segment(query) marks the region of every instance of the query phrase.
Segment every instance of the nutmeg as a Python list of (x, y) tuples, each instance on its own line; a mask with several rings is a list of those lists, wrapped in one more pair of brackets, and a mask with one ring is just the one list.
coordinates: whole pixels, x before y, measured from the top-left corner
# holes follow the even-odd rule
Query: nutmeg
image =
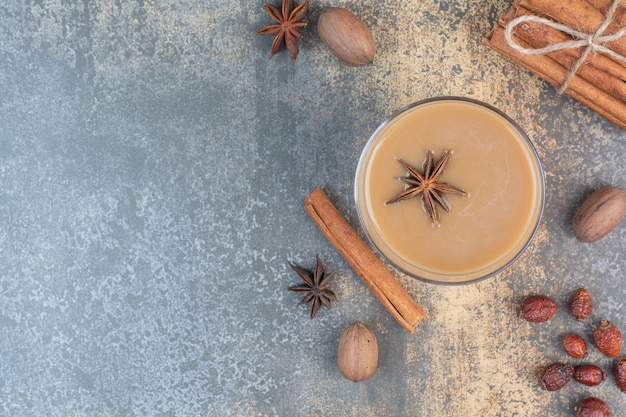
[(616, 325), (603, 319), (593, 333), (594, 343), (599, 351), (609, 357), (617, 357), (620, 353), (622, 346), (622, 333)]
[(320, 37), (331, 53), (337, 57), (340, 61), (349, 66), (355, 67), (374, 63), (373, 62), (376, 50), (375, 42), (372, 34), (365, 24), (353, 13), (347, 9), (336, 7), (328, 7), (320, 15), (317, 26)]
[(569, 356), (576, 358), (584, 358), (587, 354), (587, 346), (585, 340), (580, 336), (576, 334), (571, 333), (565, 335), (562, 340), (562, 344), (565, 351)]
[(575, 292), (570, 301), (569, 307), (572, 315), (579, 321), (583, 320), (590, 316), (593, 310), (593, 302), (590, 293), (584, 288), (580, 288)]
[(582, 204), (575, 213), (573, 220), (573, 227), (576, 238), (582, 242), (595, 242), (603, 238), (618, 225), (626, 213), (626, 190), (611, 186), (605, 186), (592, 193)]
[(570, 382), (572, 377), (574, 374), (574, 367), (568, 364), (555, 363), (547, 366), (541, 371), (541, 380), (546, 390), (551, 391), (555, 391), (561, 389)]
[(576, 417), (611, 417), (611, 412), (609, 406), (603, 401), (597, 398), (593, 397), (589, 397), (581, 401), (575, 408), (575, 413)]
[(622, 392), (626, 392), (626, 357), (624, 357), (617, 361), (614, 370), (614, 376), (615, 382), (617, 386)]
[(557, 309), (557, 305), (550, 297), (543, 295), (533, 295), (528, 297), (522, 302), (520, 314), (521, 317), (530, 322), (536, 322), (534, 323), (544, 322), (550, 319), (555, 313)]
[(596, 365), (592, 364), (577, 366), (574, 371), (574, 379), (578, 382), (585, 385), (590, 386), (596, 386), (600, 384), (604, 381), (605, 377), (604, 373), (600, 367)]
[(348, 379), (355, 382), (363, 381), (371, 377), (377, 368), (378, 360), (378, 350), (377, 341), (374, 333), (362, 323), (356, 322), (346, 328), (340, 338), (338, 352), (338, 368), (342, 375)]

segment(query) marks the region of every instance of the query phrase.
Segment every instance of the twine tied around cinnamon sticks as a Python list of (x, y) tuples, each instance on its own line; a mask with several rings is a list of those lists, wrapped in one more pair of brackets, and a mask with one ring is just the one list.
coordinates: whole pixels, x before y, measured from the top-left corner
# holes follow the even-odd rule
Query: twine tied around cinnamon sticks
[[(506, 25), (504, 35), (509, 46), (520, 53), (528, 55), (542, 55), (559, 50), (584, 47), (585, 48), (580, 57), (570, 71), (565, 80), (558, 89), (559, 94), (563, 93), (591, 52), (595, 54), (603, 54), (617, 61), (626, 63), (626, 57), (617, 53), (604, 45), (609, 42), (614, 41), (622, 37), (626, 36), (626, 26), (611, 35), (604, 35), (605, 31), (611, 23), (616, 10), (620, 4), (620, 0), (614, 0), (607, 12), (603, 22), (595, 33), (587, 33), (579, 31), (568, 26), (545, 18), (533, 15), (523, 15), (512, 20)], [(513, 31), (516, 26), (525, 22), (531, 22), (540, 23), (567, 34), (573, 37), (571, 41), (558, 42), (541, 48), (526, 48), (518, 44), (513, 37)]]

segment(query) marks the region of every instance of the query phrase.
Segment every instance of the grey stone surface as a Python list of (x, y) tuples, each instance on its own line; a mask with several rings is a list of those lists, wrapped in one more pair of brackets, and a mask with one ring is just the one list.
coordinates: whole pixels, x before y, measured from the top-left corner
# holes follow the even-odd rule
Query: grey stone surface
[[(574, 385), (555, 395), (540, 390), (534, 373), (541, 364), (565, 359), (557, 338), (570, 330), (589, 336), (592, 323), (574, 323), (565, 311), (568, 298), (579, 285), (588, 287), (598, 302), (593, 319), (608, 318), (626, 328), (624, 301), (626, 278), (626, 223), (594, 245), (576, 243), (569, 224), (575, 208), (592, 190), (606, 183), (626, 188), (626, 133), (483, 45), (482, 40), (511, 1), (314, 1), (297, 63), (293, 64), (285, 52), (268, 61), (271, 39), (254, 33), (269, 21), (260, 1), (192, 0), (4, 0), (0, 6), (0, 414), (7, 416), (461, 416), (526, 416), (571, 415), (574, 404), (587, 394), (606, 399), (617, 416), (626, 416), (623, 397), (609, 380), (598, 389)], [(535, 143), (546, 173), (547, 200), (543, 223), (533, 244), (517, 264), (490, 280), (460, 288), (426, 284), (392, 271), (429, 314), (412, 335), (405, 332), (376, 300), (301, 209), (303, 197), (321, 185), (360, 234), (352, 193), (354, 172), (361, 149), (378, 124), (397, 109), (416, 100), (439, 95), (469, 96), (493, 104), (518, 121)], [(332, 5), (350, 8), (372, 29), (378, 48), (374, 65), (355, 69), (342, 66), (323, 46), (313, 24), (324, 7)], [(373, 378), (357, 385), (342, 378), (336, 369), (336, 347), (341, 332), (353, 321), (363, 321), (377, 333), (380, 351), (379, 368)], [(287, 287), (298, 282), (287, 260), (312, 268), (317, 253), (338, 275), (333, 287), (340, 301), (311, 320)], [(561, 308), (550, 324), (531, 326), (516, 319), (516, 308), (523, 296), (537, 292), (552, 294)], [(589, 359), (609, 370), (614, 362), (593, 351)]]

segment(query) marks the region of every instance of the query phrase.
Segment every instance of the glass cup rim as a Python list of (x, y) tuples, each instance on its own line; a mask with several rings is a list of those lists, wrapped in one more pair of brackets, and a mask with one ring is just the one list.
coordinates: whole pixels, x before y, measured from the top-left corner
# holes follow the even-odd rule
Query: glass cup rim
[[(380, 124), (372, 134), (364, 146), (357, 164), (354, 185), (354, 196), (359, 222), (369, 242), (382, 257), (397, 269), (410, 277), (429, 283), (451, 286), (472, 284), (491, 278), (514, 264), (525, 251), (533, 240), (540, 226), (545, 206), (545, 176), (537, 150), (525, 131), (508, 115), (494, 106), (476, 99), (459, 96), (437, 96), (416, 101), (399, 109), (394, 112)], [(514, 256), (499, 267), (478, 277), (462, 281), (445, 281), (419, 276), (415, 272), (409, 271), (399, 265), (387, 256), (373, 239), (366, 223), (364, 211), (359, 202), (360, 193), (360, 177), (364, 175), (366, 160), (369, 156), (369, 150), (381, 131), (393, 121), (408, 111), (420, 106), (430, 103), (444, 101), (464, 102), (480, 106), (494, 113), (504, 119), (522, 138), (530, 153), (534, 168), (538, 177), (539, 191), (540, 200), (537, 209), (537, 218), (531, 232), (526, 240)]]

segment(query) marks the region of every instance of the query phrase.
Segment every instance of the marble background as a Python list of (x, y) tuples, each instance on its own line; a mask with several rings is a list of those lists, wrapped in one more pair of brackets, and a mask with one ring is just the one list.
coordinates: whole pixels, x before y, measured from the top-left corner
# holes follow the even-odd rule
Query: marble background
[[(589, 337), (594, 322), (605, 317), (626, 329), (626, 221), (598, 244), (576, 243), (570, 225), (574, 209), (595, 189), (604, 184), (626, 187), (626, 132), (484, 46), (483, 39), (512, 1), (475, 0), (313, 1), (298, 61), (294, 64), (284, 52), (268, 60), (271, 39), (254, 33), (270, 21), (260, 0), (3, 0), (0, 6), (0, 416), (568, 416), (577, 402), (589, 394), (606, 400), (616, 416), (626, 416), (623, 397), (611, 379), (596, 389), (573, 384), (555, 394), (540, 389), (535, 372), (544, 364), (566, 359), (560, 347), (560, 336), (573, 330)], [(378, 124), (396, 110), (419, 99), (442, 95), (470, 96), (501, 108), (525, 129), (536, 146), (546, 174), (546, 204), (543, 222), (532, 245), (514, 266), (485, 282), (459, 287), (436, 286), (391, 271), (428, 314), (410, 335), (391, 317), (314, 225), (302, 208), (303, 198), (321, 186), (360, 234), (353, 197), (353, 178), (360, 151)], [(323, 8), (333, 5), (351, 9), (371, 28), (378, 47), (374, 65), (352, 69), (339, 63), (321, 43), (315, 24)], [(336, 369), (337, 346), (342, 330), (355, 320), (365, 322), (377, 335), (380, 351), (379, 368), (370, 380), (357, 384), (345, 380)], [(286, 261), (313, 268), (316, 254), (338, 275), (332, 286), (340, 301), (310, 320), (306, 308), (296, 308), (299, 297), (285, 289), (299, 281)], [(561, 307), (551, 322), (531, 326), (515, 316), (521, 299), (535, 292), (550, 294)], [(566, 311), (567, 299), (580, 285), (588, 288), (597, 302), (593, 318), (585, 324), (575, 323)], [(613, 362), (592, 349), (588, 360), (610, 370)]]

